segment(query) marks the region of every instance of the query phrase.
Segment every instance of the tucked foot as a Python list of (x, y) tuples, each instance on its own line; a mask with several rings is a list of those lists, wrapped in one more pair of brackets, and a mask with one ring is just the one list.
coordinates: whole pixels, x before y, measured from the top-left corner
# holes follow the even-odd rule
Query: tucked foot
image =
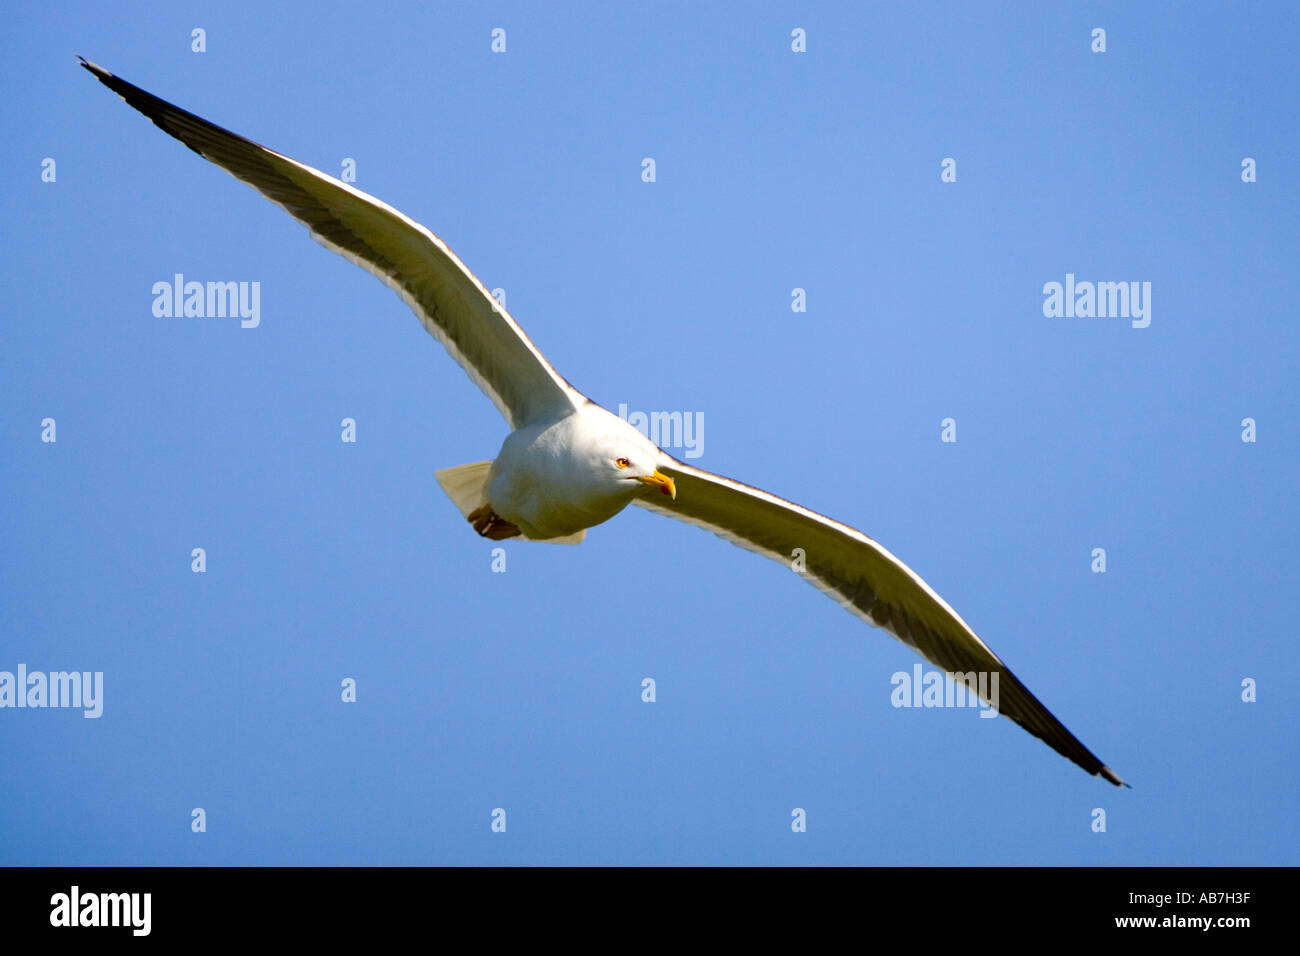
[(494, 540), (501, 540), (521, 535), (521, 529), (497, 515), (489, 504), (477, 508), (468, 515), (468, 520), (479, 535)]

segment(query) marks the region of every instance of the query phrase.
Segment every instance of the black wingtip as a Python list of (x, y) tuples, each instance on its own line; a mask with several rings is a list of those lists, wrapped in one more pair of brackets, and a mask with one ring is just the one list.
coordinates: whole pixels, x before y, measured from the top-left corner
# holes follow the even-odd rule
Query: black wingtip
[(102, 82), (106, 83), (113, 79), (113, 74), (93, 62), (78, 54), (77, 57), (80, 65)]
[(1103, 765), (1098, 772), (1102, 776), (1109, 782), (1118, 787), (1122, 787), (1128, 789), (1133, 789), (1131, 785), (1122, 780), (1117, 774), (1108, 767)]

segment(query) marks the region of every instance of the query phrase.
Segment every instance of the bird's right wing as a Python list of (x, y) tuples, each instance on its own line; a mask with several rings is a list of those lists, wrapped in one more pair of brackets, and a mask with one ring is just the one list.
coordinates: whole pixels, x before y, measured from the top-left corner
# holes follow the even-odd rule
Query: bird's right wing
[(643, 508), (704, 528), (739, 546), (789, 566), (795, 565), (796, 549), (802, 551), (802, 576), (865, 622), (883, 628), (949, 674), (984, 673), (998, 675), (997, 710), (1089, 772), (1120, 786), (1124, 782), (1088, 750), (1019, 680), (943, 599), (888, 550), (857, 530), (751, 486), (695, 468), (664, 454), (658, 468), (675, 481), (676, 499), (654, 494), (633, 500)]
[(91, 62), (80, 59), (88, 71), (164, 131), (258, 191), (308, 227), (314, 240), (375, 275), (401, 295), (423, 324), (493, 402), (513, 428), (562, 416), (586, 400), (553, 369), (505, 310), (442, 241), (429, 230), (383, 202), (313, 168), (228, 131), (140, 89)]

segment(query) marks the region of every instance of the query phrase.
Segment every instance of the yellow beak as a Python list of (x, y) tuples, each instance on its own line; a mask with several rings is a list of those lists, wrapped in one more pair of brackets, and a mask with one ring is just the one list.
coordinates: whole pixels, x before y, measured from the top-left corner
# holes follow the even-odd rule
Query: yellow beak
[(674, 501), (676, 497), (676, 491), (675, 484), (672, 478), (657, 470), (652, 475), (648, 476), (638, 476), (634, 479), (650, 487), (658, 488), (662, 494), (670, 496)]

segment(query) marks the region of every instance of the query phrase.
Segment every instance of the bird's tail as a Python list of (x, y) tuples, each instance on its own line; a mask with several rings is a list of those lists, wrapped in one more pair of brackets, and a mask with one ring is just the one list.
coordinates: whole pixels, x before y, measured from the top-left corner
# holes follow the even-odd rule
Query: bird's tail
[(436, 471), (435, 476), (443, 490), (467, 520), (471, 513), (488, 503), (488, 489), (491, 478), (492, 461), (483, 461)]
[[(473, 514), (489, 504), (488, 488), (491, 482), (492, 461), (483, 461), (436, 471), (435, 476), (443, 490), (466, 519), (473, 522)], [(564, 544), (578, 544), (585, 538), (585, 529), (574, 534), (558, 538), (544, 539), (547, 543)]]

